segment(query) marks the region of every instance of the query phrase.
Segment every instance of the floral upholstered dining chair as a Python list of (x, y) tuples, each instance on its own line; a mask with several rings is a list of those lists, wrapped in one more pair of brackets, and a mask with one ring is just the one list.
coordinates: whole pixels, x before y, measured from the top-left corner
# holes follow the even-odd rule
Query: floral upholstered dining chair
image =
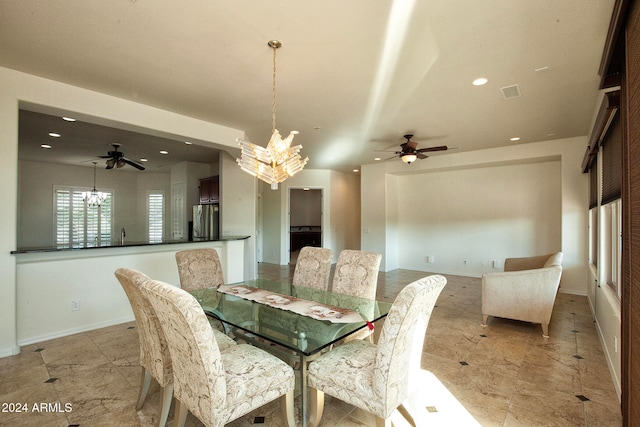
[[(310, 392), (311, 426), (317, 426), (322, 415), (325, 393), (371, 413), (376, 416), (377, 426), (391, 426), (389, 416), (409, 397), (418, 391), (423, 343), (428, 324), (433, 308), (440, 293), (446, 284), (446, 279), (438, 274), (424, 278), (407, 285), (397, 296), (385, 320), (377, 345), (363, 340), (354, 340), (339, 346), (326, 353), (308, 365), (308, 383)], [(423, 425), (414, 419), (414, 425)], [(410, 415), (410, 408), (405, 408)]]
[(188, 291), (192, 291), (225, 284), (223, 272), (219, 256), (216, 250), (212, 248), (204, 248), (200, 249), (196, 249), (180, 251), (175, 254), (181, 288)]
[(139, 395), (136, 410), (142, 408), (147, 395), (152, 377), (156, 380), (162, 389), (158, 423), (159, 426), (164, 426), (166, 423), (173, 394), (173, 376), (170, 354), (158, 320), (153, 309), (141, 290), (142, 284), (151, 279), (143, 273), (131, 269), (119, 268), (114, 273), (129, 299), (136, 321), (140, 349), (139, 362), (142, 367), (142, 372)]
[[(381, 254), (370, 252), (355, 250), (342, 250), (339, 255), (336, 266), (332, 283), (331, 291), (347, 295), (374, 300), (376, 296), (378, 274), (381, 261)], [(373, 343), (373, 329), (365, 329), (356, 332), (348, 337), (347, 341), (355, 339), (364, 339), (368, 338)], [(363, 319), (368, 321), (373, 317), (373, 313), (367, 312), (361, 312)]]
[[(133, 269), (119, 268), (114, 273), (126, 294), (132, 308), (136, 321), (139, 343), (139, 358), (142, 371), (139, 396), (136, 409), (141, 409), (146, 399), (152, 378), (156, 380), (162, 389), (162, 393), (158, 422), (158, 426), (164, 426), (166, 423), (173, 395), (173, 374), (171, 358), (161, 326), (153, 308), (141, 289), (147, 281), (152, 280), (146, 275)], [(237, 344), (236, 342), (221, 332), (213, 330), (221, 352)]]
[(295, 377), (293, 369), (283, 361), (262, 350), (247, 344), (239, 344), (220, 352), (217, 340), (202, 308), (195, 298), (186, 291), (159, 281), (146, 281), (142, 289), (153, 307), (162, 327), (173, 363), (174, 381), (174, 396), (176, 400), (174, 427), (183, 427), (189, 411), (208, 427), (220, 427), (279, 397), (285, 422), (291, 427), (295, 426), (293, 402), (294, 395)]
[(300, 286), (324, 290), (328, 289), (333, 252), (332, 249), (315, 247), (303, 247), (300, 251), (299, 255), (296, 261), (292, 284), (295, 286)]
[[(189, 292), (198, 290), (214, 286), (225, 285), (223, 271), (218, 252), (212, 248), (203, 248), (201, 249), (196, 249), (180, 251), (175, 254), (181, 288)], [(222, 332), (228, 333), (229, 332), (223, 323), (217, 319), (209, 317), (209, 322), (212, 327)]]

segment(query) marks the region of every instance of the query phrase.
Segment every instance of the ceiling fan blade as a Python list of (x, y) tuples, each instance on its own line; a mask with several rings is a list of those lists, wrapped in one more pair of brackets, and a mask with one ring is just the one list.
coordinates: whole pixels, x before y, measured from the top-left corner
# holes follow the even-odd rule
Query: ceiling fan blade
[(425, 159), (429, 157), (429, 156), (426, 155), (418, 152), (419, 153), (416, 153), (417, 158), (420, 159)]
[(444, 151), (448, 150), (448, 147), (446, 146), (434, 146), (436, 147), (432, 147), (424, 148), (416, 150), (416, 152), (427, 152)]
[(145, 170), (145, 167), (142, 166), (128, 159), (124, 158), (122, 158), (123, 161), (139, 170)]

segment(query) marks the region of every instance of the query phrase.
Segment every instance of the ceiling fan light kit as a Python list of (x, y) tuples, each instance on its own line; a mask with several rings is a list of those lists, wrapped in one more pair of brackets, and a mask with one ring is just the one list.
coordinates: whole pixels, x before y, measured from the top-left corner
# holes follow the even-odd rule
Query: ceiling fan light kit
[(417, 155), (413, 154), (405, 154), (401, 156), (402, 161), (408, 164), (410, 164), (416, 160), (417, 159)]
[(403, 136), (406, 140), (405, 142), (401, 144), (401, 151), (395, 151), (395, 155), (386, 160), (398, 157), (405, 163), (410, 164), (419, 159), (425, 159), (429, 157), (422, 153), (428, 152), (445, 151), (449, 149), (447, 146), (439, 146), (417, 149), (417, 142), (411, 140), (414, 135), (412, 134), (407, 134)]
[(308, 161), (308, 157), (303, 160), (299, 153), (303, 145), (291, 146), (292, 140), (298, 132), (293, 130), (284, 140), (276, 128), (276, 50), (283, 45), (279, 40), (271, 40), (267, 43), (273, 50), (273, 86), (272, 109), (272, 136), (266, 148), (244, 141), (239, 142), (241, 149), (241, 157), (236, 160), (242, 170), (269, 184), (272, 190), (277, 190), (278, 184), (302, 170)]
[(125, 157), (123, 152), (119, 151), (118, 148), (122, 146), (117, 143), (113, 143), (114, 150), (108, 152), (106, 156), (100, 156), (100, 158), (106, 158), (106, 169), (121, 168), (128, 164), (139, 170), (145, 170), (145, 168), (139, 164)]

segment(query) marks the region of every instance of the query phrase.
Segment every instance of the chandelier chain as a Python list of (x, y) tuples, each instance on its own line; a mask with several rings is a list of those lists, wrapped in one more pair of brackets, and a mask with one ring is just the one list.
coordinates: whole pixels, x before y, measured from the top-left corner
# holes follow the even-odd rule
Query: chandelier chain
[(273, 75), (272, 84), (273, 88), (272, 93), (272, 133), (274, 133), (276, 129), (276, 51), (279, 46), (275, 45), (273, 47)]

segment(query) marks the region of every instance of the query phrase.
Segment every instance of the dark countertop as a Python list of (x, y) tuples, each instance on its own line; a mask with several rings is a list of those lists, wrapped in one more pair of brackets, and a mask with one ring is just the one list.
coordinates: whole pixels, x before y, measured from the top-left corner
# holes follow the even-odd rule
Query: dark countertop
[(290, 226), (290, 233), (294, 234), (301, 233), (320, 233), (322, 228), (321, 226)]
[(125, 240), (125, 242), (121, 244), (120, 242), (108, 242), (96, 244), (78, 245), (61, 245), (45, 247), (37, 247), (19, 248), (15, 251), (11, 251), (11, 254), (39, 253), (46, 252), (72, 251), (98, 249), (131, 247), (150, 246), (155, 246), (177, 244), (202, 243), (205, 242), (220, 242), (242, 240), (248, 239), (251, 236), (223, 236), (215, 239), (174, 240), (173, 241), (153, 242), (130, 242)]

